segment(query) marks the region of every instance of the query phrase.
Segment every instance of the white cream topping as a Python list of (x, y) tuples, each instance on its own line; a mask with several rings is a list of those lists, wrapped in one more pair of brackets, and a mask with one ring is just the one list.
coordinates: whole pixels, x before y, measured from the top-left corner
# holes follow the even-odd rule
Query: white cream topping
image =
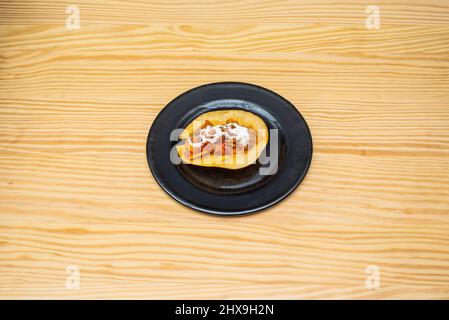
[(194, 147), (201, 147), (204, 143), (208, 142), (213, 144), (221, 140), (223, 136), (227, 139), (234, 139), (244, 147), (248, 145), (250, 136), (247, 128), (239, 125), (236, 123), (229, 123), (224, 125), (206, 126), (205, 128), (201, 129), (198, 136), (195, 136), (197, 142), (193, 142), (189, 136), (188, 143)]

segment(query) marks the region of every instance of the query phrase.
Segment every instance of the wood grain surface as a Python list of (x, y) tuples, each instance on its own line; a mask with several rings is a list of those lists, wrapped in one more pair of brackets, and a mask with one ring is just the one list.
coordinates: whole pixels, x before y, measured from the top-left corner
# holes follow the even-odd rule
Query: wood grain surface
[[(264, 298), (449, 299), (449, 2), (444, 0), (319, 1), (109, 1), (21, 1), (0, 1), (0, 298)], [(148, 170), (145, 152), (147, 132), (158, 112), (176, 96), (194, 86), (217, 81), (240, 81), (254, 83), (274, 90), (295, 104), (308, 122), (314, 139), (314, 156), (309, 174), (299, 188), (282, 203), (261, 213), (243, 217), (223, 218), (197, 213), (175, 202), (160, 189)], [(82, 28), (68, 31), (65, 26), (67, 4), (79, 5)], [(380, 30), (366, 29), (367, 5), (379, 5), (381, 16)], [(66, 266), (80, 267), (80, 289), (66, 289)], [(380, 288), (371, 290), (365, 286), (367, 266), (377, 266), (380, 271)]]

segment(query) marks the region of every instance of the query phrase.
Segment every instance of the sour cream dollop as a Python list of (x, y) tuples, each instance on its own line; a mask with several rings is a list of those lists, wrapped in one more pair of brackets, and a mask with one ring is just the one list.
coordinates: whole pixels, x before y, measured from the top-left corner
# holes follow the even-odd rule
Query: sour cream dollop
[(248, 145), (250, 137), (249, 133), (248, 128), (241, 126), (234, 122), (232, 122), (224, 125), (216, 125), (212, 126), (208, 125), (204, 128), (200, 129), (199, 134), (195, 136), (196, 143), (189, 137), (188, 142), (194, 147), (200, 147), (207, 142), (214, 144), (221, 140), (223, 136), (226, 139), (235, 139), (238, 143), (244, 147)]

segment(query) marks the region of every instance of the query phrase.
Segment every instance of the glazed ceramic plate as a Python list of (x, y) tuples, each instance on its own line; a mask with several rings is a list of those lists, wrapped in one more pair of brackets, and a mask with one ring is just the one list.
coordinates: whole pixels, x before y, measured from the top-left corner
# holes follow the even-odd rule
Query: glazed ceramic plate
[[(152, 173), (159, 185), (174, 199), (191, 208), (203, 212), (222, 215), (234, 215), (252, 213), (269, 207), (279, 202), (292, 192), (301, 182), (307, 173), (312, 157), (312, 138), (308, 127), (304, 119), (295, 107), (285, 99), (270, 90), (250, 84), (225, 82), (204, 85), (185, 92), (169, 103), (157, 116), (152, 125), (148, 136), (146, 150), (148, 163)], [(270, 138), (278, 143), (269, 144), (266, 149), (267, 158), (273, 155), (271, 162), (262, 164), (259, 161), (242, 169), (233, 170), (195, 166), (181, 163), (176, 164), (171, 161), (170, 154), (174, 149), (179, 133), (173, 133), (173, 129), (182, 129), (203, 113), (222, 109), (237, 109), (252, 112), (264, 120), (270, 132)], [(267, 171), (274, 174), (266, 174)]]

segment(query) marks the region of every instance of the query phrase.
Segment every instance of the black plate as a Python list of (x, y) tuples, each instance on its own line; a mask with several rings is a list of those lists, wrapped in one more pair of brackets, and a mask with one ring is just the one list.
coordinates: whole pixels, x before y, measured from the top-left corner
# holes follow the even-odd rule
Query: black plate
[[(204, 85), (185, 92), (169, 103), (158, 115), (152, 125), (148, 136), (146, 149), (148, 164), (157, 182), (173, 198), (186, 206), (203, 212), (224, 215), (231, 215), (251, 213), (270, 207), (283, 199), (297, 187), (306, 175), (312, 158), (312, 138), (308, 127), (302, 116), (292, 104), (274, 92), (258, 86), (244, 83), (223, 82)], [(173, 129), (184, 128), (202, 113), (221, 109), (237, 109), (249, 111), (261, 117), (269, 129), (278, 129), (278, 169), (274, 175), (261, 175), (259, 169), (265, 166), (258, 162), (242, 169), (232, 170), (194, 166), (185, 164), (173, 164), (170, 158), (170, 152), (177, 142), (169, 139), (178, 136), (172, 134)], [(267, 146), (268, 155), (270, 150)]]

